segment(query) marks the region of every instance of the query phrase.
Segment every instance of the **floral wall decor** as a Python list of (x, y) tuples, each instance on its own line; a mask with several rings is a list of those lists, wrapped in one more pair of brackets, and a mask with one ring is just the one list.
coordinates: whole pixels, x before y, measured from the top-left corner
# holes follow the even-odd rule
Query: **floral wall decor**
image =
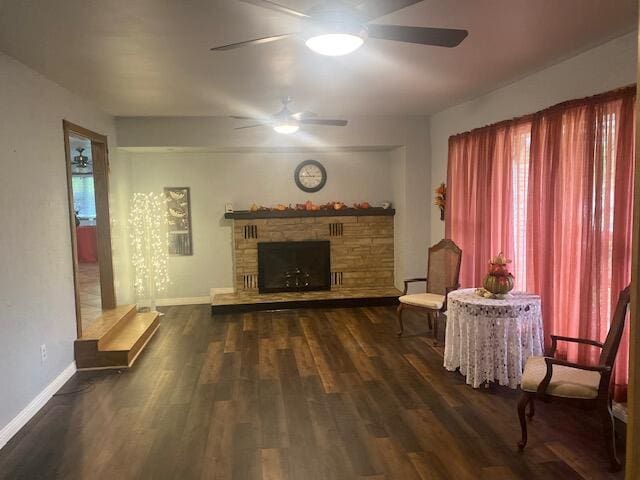
[(446, 197), (446, 187), (445, 183), (441, 183), (439, 187), (435, 190), (435, 194), (434, 205), (438, 207), (440, 211), (440, 218), (443, 222), (445, 219)]
[(190, 206), (190, 191), (189, 187), (165, 187), (164, 190), (167, 200), (168, 232), (169, 234), (169, 254), (179, 256), (188, 256), (193, 255)]

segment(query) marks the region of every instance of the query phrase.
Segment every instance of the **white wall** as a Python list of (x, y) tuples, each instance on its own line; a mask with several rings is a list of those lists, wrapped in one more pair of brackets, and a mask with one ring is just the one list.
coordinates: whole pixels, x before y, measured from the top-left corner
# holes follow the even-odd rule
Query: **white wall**
[[(232, 252), (232, 222), (223, 218), (225, 202), (232, 202), (236, 210), (247, 209), (253, 204), (274, 206), (280, 203), (304, 203), (307, 199), (319, 204), (338, 199), (350, 204), (366, 201), (376, 205), (393, 198), (392, 186), (389, 180), (391, 173), (391, 151), (332, 151), (308, 153), (272, 153), (268, 152), (238, 153), (130, 153), (131, 169), (131, 189), (137, 192), (161, 191), (165, 186), (187, 186), (191, 188), (192, 224), (194, 256), (170, 257), (169, 268), (172, 281), (162, 298), (178, 298), (207, 296), (211, 287), (223, 288), (233, 287)], [(317, 193), (305, 193), (295, 185), (293, 175), (295, 168), (300, 162), (310, 158), (320, 161), (327, 169), (327, 184)]]
[(131, 161), (128, 153), (112, 147), (109, 153), (110, 168), (109, 185), (109, 208), (111, 219), (112, 259), (114, 274), (114, 285), (116, 296), (116, 302), (120, 304), (135, 303), (132, 273), (132, 266), (130, 258), (130, 248), (128, 218), (131, 194)]
[[(346, 128), (316, 128), (290, 136), (278, 135), (268, 129), (233, 130), (234, 122), (228, 118), (214, 117), (189, 117), (117, 118), (117, 125), (119, 146), (134, 152), (172, 149), (227, 152), (231, 153), (272, 152), (275, 157), (285, 158), (289, 152), (308, 152), (295, 158), (314, 158), (333, 150), (372, 153), (365, 150), (382, 149), (391, 150), (391, 170), (384, 183), (385, 195), (358, 199), (380, 201), (389, 197), (397, 208), (395, 224), (395, 244), (396, 254), (396, 285), (401, 287), (403, 278), (424, 275), (429, 233), (429, 218), (432, 210), (429, 192), (429, 123), (426, 117), (379, 117), (351, 117)], [(357, 178), (349, 184), (339, 184), (335, 191), (324, 189), (320, 195), (331, 194), (325, 200), (340, 199), (350, 202), (358, 200), (357, 196), (350, 198), (364, 183)], [(275, 189), (271, 197), (265, 196), (264, 203), (277, 203), (281, 201), (297, 201), (295, 190), (287, 194), (291, 199), (285, 198)], [(241, 184), (242, 179), (237, 176), (228, 178), (229, 185)], [(245, 197), (236, 208), (250, 205), (250, 197)], [(201, 285), (199, 290), (221, 285)], [(363, 165), (362, 173), (369, 171), (368, 165)], [(150, 163), (148, 174), (153, 175)], [(363, 155), (373, 159), (376, 155)], [(277, 178), (269, 178), (274, 182), (278, 182)], [(292, 178), (290, 172), (285, 178)], [(252, 172), (247, 172), (251, 180)]]
[[(75, 310), (65, 160), (62, 123), (64, 119), (109, 136), (110, 144), (115, 147), (115, 127), (111, 117), (98, 111), (95, 107), (4, 54), (0, 54), (0, 169), (2, 177), (0, 223), (3, 227), (0, 231), (0, 358), (0, 430), (66, 368), (73, 362), (73, 342), (76, 337)], [(40, 344), (47, 344), (48, 360), (43, 365), (40, 358)]]
[[(452, 135), (511, 118), (535, 112), (563, 101), (592, 95), (628, 85), (636, 82), (637, 42), (637, 32), (633, 32), (585, 52), (481, 97), (445, 110), (432, 116), (430, 132), (431, 144), (431, 198), (435, 189), (442, 181), (446, 181), (446, 173), (448, 153), (448, 138)], [(431, 218), (430, 235), (433, 244), (444, 236), (444, 224), (435, 213)]]

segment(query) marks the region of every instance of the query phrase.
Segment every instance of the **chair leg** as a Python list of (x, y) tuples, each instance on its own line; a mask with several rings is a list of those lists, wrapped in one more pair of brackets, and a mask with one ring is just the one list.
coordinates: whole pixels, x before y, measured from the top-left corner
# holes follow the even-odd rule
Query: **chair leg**
[(530, 394), (526, 392), (523, 392), (520, 398), (518, 403), (517, 408), (521, 429), (522, 437), (520, 442), (518, 442), (518, 447), (520, 451), (523, 451), (527, 443), (528, 438), (527, 437), (526, 407), (532, 399)]
[(606, 449), (609, 458), (612, 472), (619, 471), (622, 467), (622, 466), (617, 456), (616, 450), (615, 431), (615, 420), (610, 406), (612, 405), (608, 404), (602, 408), (602, 422), (604, 433), (604, 437)]
[(535, 399), (533, 396), (530, 398), (529, 407), (529, 412), (526, 416), (530, 419), (528, 420), (532, 420), (535, 414)]
[(399, 338), (401, 336), (402, 336), (404, 330), (403, 323), (402, 315), (403, 309), (403, 305), (404, 304), (400, 303), (397, 309), (397, 317), (399, 330), (397, 334)]
[(432, 311), (429, 310), (428, 313), (428, 325), (430, 330), (434, 329), (433, 328), (432, 315)]
[(434, 325), (433, 329), (434, 337), (437, 343), (438, 339), (439, 327), (440, 316), (439, 312), (434, 312), (433, 315)]

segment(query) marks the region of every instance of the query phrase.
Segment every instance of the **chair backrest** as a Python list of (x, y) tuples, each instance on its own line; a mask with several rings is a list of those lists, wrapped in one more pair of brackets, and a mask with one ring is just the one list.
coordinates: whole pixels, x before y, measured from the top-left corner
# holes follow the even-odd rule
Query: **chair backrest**
[(625, 322), (627, 315), (628, 306), (630, 302), (630, 286), (628, 286), (620, 292), (617, 304), (609, 331), (606, 338), (600, 357), (600, 364), (603, 365), (613, 366), (618, 350), (624, 330)]
[(435, 245), (429, 248), (428, 259), (426, 292), (435, 294), (446, 295), (447, 289), (458, 285), (462, 253), (461, 249), (450, 239), (443, 239)]

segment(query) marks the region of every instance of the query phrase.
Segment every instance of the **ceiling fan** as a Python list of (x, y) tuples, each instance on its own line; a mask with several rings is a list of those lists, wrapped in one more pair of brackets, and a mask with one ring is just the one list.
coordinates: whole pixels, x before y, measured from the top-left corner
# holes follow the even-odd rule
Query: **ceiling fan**
[(243, 129), (267, 126), (271, 126), (276, 133), (287, 134), (292, 134), (299, 130), (300, 126), (307, 125), (340, 126), (346, 126), (348, 122), (345, 120), (315, 118), (317, 114), (310, 112), (303, 112), (293, 113), (289, 110), (288, 105), (292, 101), (291, 97), (284, 97), (282, 101), (283, 106), (279, 112), (267, 118), (257, 118), (245, 116), (230, 116), (237, 120), (250, 120), (256, 123), (235, 128), (237, 129)]
[(456, 47), (468, 36), (468, 30), (455, 29), (374, 24), (368, 22), (419, 2), (422, 0), (366, 0), (355, 7), (340, 0), (328, 0), (304, 13), (268, 0), (238, 0), (302, 19), (304, 22), (302, 32), (287, 33), (254, 39), (211, 48), (212, 51), (221, 51), (233, 49), (253, 44), (260, 44), (272, 42), (299, 35), (303, 37), (307, 46), (312, 50), (323, 55), (338, 56), (350, 53), (361, 47), (367, 38), (371, 38), (442, 47)]
[(83, 155), (83, 150), (84, 152), (85, 148), (76, 148), (76, 151), (79, 153), (73, 157), (72, 164), (73, 165), (79, 168), (87, 168), (89, 164), (89, 159), (87, 156)]

